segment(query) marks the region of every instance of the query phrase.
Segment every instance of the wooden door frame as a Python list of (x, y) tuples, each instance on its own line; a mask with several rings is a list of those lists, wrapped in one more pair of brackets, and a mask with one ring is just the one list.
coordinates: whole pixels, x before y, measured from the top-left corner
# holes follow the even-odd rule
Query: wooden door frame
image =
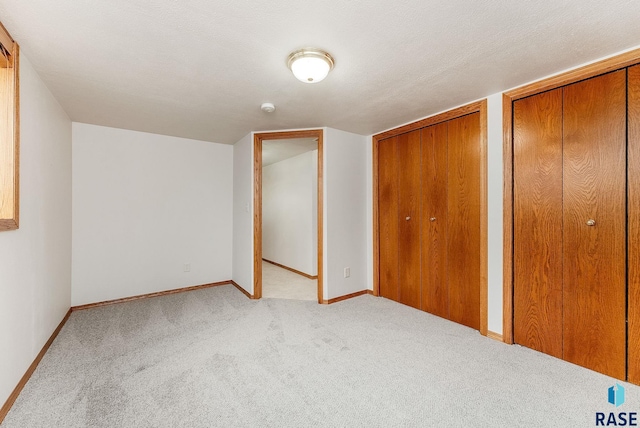
[(318, 138), (317, 187), (317, 231), (318, 235), (317, 240), (317, 293), (318, 303), (324, 303), (323, 296), (323, 134), (323, 129), (258, 133), (254, 133), (254, 154), (253, 158), (254, 174), (254, 280), (253, 299), (262, 299), (262, 149), (263, 141), (302, 138)]
[(480, 113), (480, 270), (479, 274), (480, 280), (480, 333), (486, 336), (488, 332), (488, 251), (487, 240), (488, 228), (487, 205), (487, 146), (488, 142), (487, 131), (487, 100), (483, 99), (400, 127), (372, 136), (372, 168), (373, 196), (373, 295), (379, 296), (380, 285), (379, 278), (380, 249), (379, 242), (378, 191), (378, 149), (379, 141), (402, 134), (461, 117), (469, 114)]
[(513, 175), (513, 102), (523, 98), (568, 85), (573, 83), (640, 63), (640, 48), (609, 58), (563, 73), (503, 93), (503, 196), (504, 200), (503, 204), (503, 342), (513, 344), (513, 324), (514, 306), (513, 302), (514, 280), (514, 242)]

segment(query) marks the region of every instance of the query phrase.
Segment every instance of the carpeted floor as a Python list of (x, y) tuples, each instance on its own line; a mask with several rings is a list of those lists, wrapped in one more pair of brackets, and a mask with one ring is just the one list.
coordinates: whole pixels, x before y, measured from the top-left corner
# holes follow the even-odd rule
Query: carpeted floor
[(627, 402), (617, 409), (607, 402), (607, 390), (616, 380), (519, 346), (509, 346), (481, 336), (476, 331), (387, 300), (366, 295), (327, 306), (305, 301), (266, 299), (252, 302), (230, 285), (74, 312), (2, 424), (2, 428), (29, 427), (344, 427), (595, 427), (596, 412), (636, 412), (640, 410), (640, 387), (625, 384)]

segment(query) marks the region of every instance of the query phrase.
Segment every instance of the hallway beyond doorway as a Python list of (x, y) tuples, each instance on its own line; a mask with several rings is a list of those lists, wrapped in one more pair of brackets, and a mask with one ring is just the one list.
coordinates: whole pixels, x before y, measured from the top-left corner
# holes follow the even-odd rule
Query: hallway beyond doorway
[(267, 262), (262, 261), (263, 287), (263, 298), (274, 298), (300, 300), (317, 300), (317, 279), (312, 280)]

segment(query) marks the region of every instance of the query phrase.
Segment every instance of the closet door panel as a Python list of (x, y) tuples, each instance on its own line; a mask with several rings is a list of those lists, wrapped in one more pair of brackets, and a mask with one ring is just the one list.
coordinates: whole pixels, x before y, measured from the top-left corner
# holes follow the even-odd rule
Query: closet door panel
[(640, 384), (640, 66), (635, 66), (628, 69), (628, 217), (628, 380), (636, 384)]
[(514, 177), (514, 339), (517, 343), (562, 359), (562, 200), (562, 88), (515, 101), (513, 105)]
[(480, 113), (475, 113), (448, 121), (448, 231), (447, 254), (449, 278), (449, 307), (451, 320), (478, 330), (480, 323), (479, 305), (480, 299), (480, 181)]
[(398, 262), (398, 166), (397, 137), (392, 137), (378, 142), (378, 208), (379, 230), (379, 276), (380, 296), (397, 301), (399, 300), (399, 286), (398, 279), (399, 275)]
[(421, 131), (421, 144), (422, 196), (421, 200), (422, 248), (422, 309), (438, 316), (448, 318), (449, 314), (447, 253), (447, 135), (448, 126), (445, 122), (425, 128)]
[(421, 304), (420, 227), (420, 131), (418, 130), (398, 136), (398, 206), (399, 221), (398, 230), (399, 289), (399, 302), (420, 309)]
[(626, 70), (621, 70), (564, 87), (563, 177), (564, 203), (563, 207), (564, 313), (564, 359), (619, 379), (625, 379), (626, 330), (625, 326), (626, 298), (625, 267), (626, 249), (625, 227), (626, 223), (625, 195), (626, 177)]

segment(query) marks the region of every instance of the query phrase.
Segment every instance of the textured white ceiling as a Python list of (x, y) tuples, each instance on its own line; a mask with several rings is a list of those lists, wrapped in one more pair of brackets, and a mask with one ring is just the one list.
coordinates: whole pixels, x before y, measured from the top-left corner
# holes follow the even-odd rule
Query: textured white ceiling
[(264, 140), (262, 143), (262, 165), (267, 166), (307, 152), (318, 149), (317, 138), (291, 138), (293, 139), (273, 140)]
[[(361, 134), (371, 134), (640, 44), (640, 0), (484, 0), (400, 0), (325, 0), (319, 3), (296, 0), (0, 0), (0, 18), (73, 121), (172, 135), (222, 143), (233, 143), (251, 131), (327, 126)], [(336, 60), (336, 66), (325, 81), (310, 85), (295, 80), (284, 63), (289, 52), (307, 45), (328, 50)], [(260, 103), (273, 102), (278, 108), (272, 115), (261, 112)]]

